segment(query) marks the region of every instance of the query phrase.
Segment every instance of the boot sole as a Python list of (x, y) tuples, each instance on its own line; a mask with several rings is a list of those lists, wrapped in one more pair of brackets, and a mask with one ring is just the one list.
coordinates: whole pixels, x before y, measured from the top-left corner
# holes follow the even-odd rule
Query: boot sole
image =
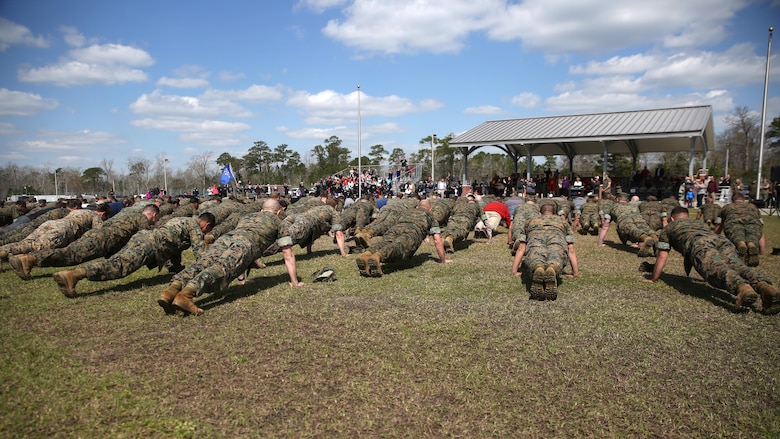
[(57, 272), (52, 275), (60, 290), (66, 297), (70, 298), (74, 298), (78, 295), (74, 293), (76, 292), (71, 290), (70, 286), (67, 281), (60, 272)]
[(370, 269), (368, 264), (367, 261), (360, 258), (359, 257), (356, 261), (359, 271), (362, 276), (369, 277), (370, 275)]
[(368, 260), (368, 265), (370, 269), (370, 275), (373, 277), (382, 277), (383, 273), (380, 266), (379, 266), (375, 260), (371, 259)]

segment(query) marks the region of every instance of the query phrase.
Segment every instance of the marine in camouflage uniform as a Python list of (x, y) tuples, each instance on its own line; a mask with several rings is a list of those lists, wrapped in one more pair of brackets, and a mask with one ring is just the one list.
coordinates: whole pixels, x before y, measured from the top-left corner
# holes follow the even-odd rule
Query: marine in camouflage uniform
[(649, 198), (647, 200), (638, 204), (638, 208), (641, 215), (652, 231), (660, 231), (663, 227), (663, 218), (668, 215), (665, 211), (665, 209), (661, 202), (656, 200), (655, 197)]
[(617, 226), (617, 232), (623, 244), (630, 242), (639, 244), (638, 256), (643, 257), (652, 256), (657, 238), (655, 231), (651, 229), (639, 212), (638, 203), (634, 202), (630, 203), (626, 202), (624, 194), (616, 198), (618, 202), (614, 203), (610, 212), (603, 212), (604, 219), (601, 231), (599, 237), (599, 244), (603, 244), (603, 239), (613, 221)]
[(759, 254), (764, 252), (763, 222), (758, 209), (755, 205), (747, 201), (743, 193), (736, 191), (732, 197), (732, 202), (721, 209), (720, 215), (716, 222), (715, 234), (723, 231), (725, 235), (736, 247), (739, 254), (748, 266), (759, 266)]
[(456, 201), (450, 198), (437, 198), (432, 200), (431, 201), (431, 213), (433, 214), (434, 218), (440, 227), (446, 227), (449, 218), (452, 214)]
[(521, 242), (517, 237), (526, 235), (525, 228), (530, 219), (540, 216), (540, 206), (533, 201), (533, 199), (529, 199), (523, 204), (518, 205), (515, 209), (512, 221), (512, 227), (510, 231), (513, 242), (511, 253), (514, 257)]
[[(311, 246), (319, 237), (328, 233), (332, 228), (333, 221), (338, 221), (338, 214), (334, 208), (328, 205), (321, 205), (310, 209), (302, 213), (288, 216), (284, 221), (288, 223), (288, 231), (294, 245), (298, 245), (302, 248), (307, 248), (307, 253), (311, 253)], [(273, 254), (279, 251), (279, 246), (274, 242), (264, 251), (264, 255), (268, 255)]]
[(716, 227), (716, 219), (720, 216), (721, 208), (719, 204), (715, 203), (713, 197), (707, 197), (705, 203), (698, 210), (696, 219), (702, 219), (713, 231)]
[(158, 303), (168, 315), (178, 310), (200, 315), (203, 311), (193, 303), (192, 299), (206, 292), (217, 292), (224, 289), (235, 279), (246, 271), (265, 249), (275, 242), (282, 248), (291, 286), (300, 286), (304, 284), (298, 281), (295, 257), (291, 249), (292, 241), (289, 235), (288, 224), (278, 217), (282, 207), (276, 199), (269, 199), (263, 202), (263, 210), (258, 213), (250, 213), (243, 216), (235, 229), (217, 239), (199, 259), (175, 275), (169, 287), (161, 293)]
[(347, 257), (346, 244), (346, 233), (352, 229), (362, 228), (369, 224), (373, 215), (378, 211), (374, 201), (364, 197), (343, 210), (338, 217), (332, 224), (331, 230), (335, 235), (335, 241), (339, 248), (341, 256)]
[(382, 235), (394, 225), (395, 225), (404, 212), (417, 206), (419, 200), (412, 198), (403, 198), (399, 199), (392, 199), (388, 200), (387, 204), (378, 211), (377, 218), (366, 226), (356, 230), (355, 237), (355, 241), (360, 247), (365, 248), (369, 247), (369, 242), (372, 237)]
[(29, 222), (5, 233), (0, 238), (0, 245), (4, 245), (10, 243), (19, 241), (31, 233), (46, 221), (62, 219), (70, 212), (67, 208), (54, 208), (37, 216)]
[(200, 203), (199, 199), (195, 197), (180, 199), (179, 205), (174, 211), (166, 215), (161, 215), (161, 217), (157, 224), (158, 227), (163, 225), (172, 218), (185, 217), (195, 217)]
[(645, 281), (653, 282), (659, 279), (665, 266), (670, 249), (675, 249), (683, 255), (686, 275), (692, 267), (711, 285), (717, 288), (724, 289), (737, 298), (735, 302), (738, 307), (748, 306), (757, 300), (760, 293), (764, 314), (775, 314), (780, 312), (780, 295), (770, 279), (756, 270), (745, 265), (736, 248), (727, 238), (716, 234), (704, 223), (688, 217), (688, 210), (680, 206), (672, 212), (672, 220), (664, 227), (657, 244), (657, 257), (652, 276)]
[(239, 204), (238, 209), (220, 221), (217, 221), (217, 225), (203, 238), (208, 245), (213, 243), (216, 239), (235, 228), (243, 215), (249, 213), (255, 213), (261, 211), (263, 203), (261, 202), (250, 202), (243, 205)]
[(169, 260), (173, 260), (175, 265), (180, 265), (182, 251), (191, 248), (197, 260), (205, 250), (204, 235), (214, 226), (214, 216), (209, 213), (204, 213), (197, 218), (187, 217), (172, 218), (166, 224), (151, 230), (142, 230), (133, 235), (122, 249), (108, 258), (90, 262), (73, 270), (61, 271), (53, 275), (61, 292), (68, 297), (76, 297), (75, 285), (81, 280), (85, 278), (91, 281), (103, 281), (124, 278), (144, 266), (161, 269)]
[(70, 212), (62, 219), (46, 221), (27, 236), (18, 242), (6, 244), (0, 247), (0, 260), (8, 259), (20, 277), (24, 279), (30, 279), (29, 272), (24, 273), (19, 256), (8, 258), (12, 255), (26, 256), (27, 253), (48, 249), (58, 249), (68, 245), (76, 240), (90, 229), (99, 230), (103, 224), (101, 216), (91, 210), (77, 208), (69, 206)]
[(90, 230), (64, 248), (52, 249), (45, 249), (24, 255), (23, 264), (27, 273), (35, 266), (44, 267), (55, 267), (74, 266), (101, 257), (108, 257), (115, 253), (125, 246), (132, 236), (140, 230), (149, 230), (159, 219), (159, 208), (153, 203), (144, 206), (142, 210), (131, 208), (122, 209), (118, 214), (106, 220), (101, 228)]
[(452, 262), (446, 258), (439, 227), (431, 212), (431, 203), (427, 199), (419, 202), (419, 207), (405, 210), (396, 223), (383, 234), (381, 239), (375, 242), (359, 255), (356, 262), (361, 275), (372, 277), (380, 277), (384, 274), (382, 268), (383, 263), (407, 260), (413, 256), (419, 248), (424, 239), (428, 236), (432, 236), (441, 263)]
[(531, 279), (530, 297), (535, 300), (556, 300), (558, 292), (557, 287), (559, 277), (568, 263), (571, 264), (573, 277), (579, 275), (578, 264), (574, 247), (574, 237), (572, 229), (568, 222), (554, 212), (555, 206), (548, 204), (540, 205), (540, 216), (530, 219), (526, 225), (524, 234), (517, 237), (520, 244), (514, 258), (512, 269), (512, 275), (520, 275), (521, 264), (526, 267)]
[(588, 198), (588, 199), (575, 214), (579, 219), (574, 221), (579, 225), (579, 232), (582, 234), (589, 234), (594, 235), (598, 234), (598, 231), (601, 226), (601, 220), (599, 214), (599, 207), (596, 198)]
[(462, 241), (466, 239), (471, 231), (473, 231), (477, 223), (480, 219), (484, 222), (488, 219), (481, 205), (475, 201), (474, 194), (468, 194), (466, 200), (457, 201), (453, 209), (453, 213), (450, 216), (446, 227), (441, 232), (444, 245), (445, 251), (452, 253), (454, 252), (454, 243)]

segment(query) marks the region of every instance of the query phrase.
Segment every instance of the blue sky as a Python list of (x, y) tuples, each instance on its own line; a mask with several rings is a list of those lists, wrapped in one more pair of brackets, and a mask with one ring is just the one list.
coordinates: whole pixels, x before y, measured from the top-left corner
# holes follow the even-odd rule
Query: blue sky
[[(259, 139), (272, 147), (285, 143), (307, 160), (313, 147), (335, 134), (357, 156), (358, 109), (357, 86), (361, 85), (360, 106), (363, 155), (375, 144), (415, 152), (424, 136), (458, 134), (487, 120), (712, 104), (717, 131), (723, 126), (723, 117), (740, 105), (761, 113), (769, 26), (780, 25), (780, 1), (710, 0), (523, 0), (447, 0), (145, 1), (24, 0), (0, 2), (0, 163), (47, 168), (100, 166), (102, 159), (114, 160), (114, 171), (125, 169), (128, 157), (168, 158), (170, 168), (183, 168), (194, 155), (226, 152), (240, 157)], [(780, 64), (773, 54), (767, 121), (780, 114)]]

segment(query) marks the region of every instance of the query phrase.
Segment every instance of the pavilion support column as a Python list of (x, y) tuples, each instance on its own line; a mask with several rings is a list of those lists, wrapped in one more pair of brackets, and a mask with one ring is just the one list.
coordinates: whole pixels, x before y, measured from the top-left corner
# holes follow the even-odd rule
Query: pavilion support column
[(526, 179), (527, 179), (531, 178), (532, 174), (533, 159), (531, 149), (530, 147), (526, 145), (525, 147), (526, 151)]
[(612, 143), (612, 141), (602, 141), (603, 147), (604, 147), (603, 154), (602, 178), (602, 182), (607, 172), (608, 161), (608, 157), (609, 149)]
[(689, 170), (688, 175), (693, 177), (694, 173), (694, 169), (695, 151), (695, 142), (696, 144), (695, 138), (691, 137), (691, 143), (689, 151)]
[(461, 148), (462, 160), (462, 165), (461, 184), (465, 186), (466, 185), (470, 186), (470, 182), (468, 179), (468, 156), (469, 154), (467, 146), (466, 148)]

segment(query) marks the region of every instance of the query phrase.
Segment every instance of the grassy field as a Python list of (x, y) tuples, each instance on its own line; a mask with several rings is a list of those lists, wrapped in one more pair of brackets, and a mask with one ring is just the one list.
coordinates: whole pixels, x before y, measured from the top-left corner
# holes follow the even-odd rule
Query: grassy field
[[(509, 276), (511, 263), (503, 229), (492, 246), (477, 238), (458, 247), (452, 264), (436, 264), (434, 245), (425, 243), (410, 262), (389, 267), (384, 278), (360, 278), (353, 257), (341, 258), (329, 238), (319, 239), (311, 256), (296, 247), (299, 273), (308, 285), (296, 289), (289, 287), (280, 254), (266, 260), (268, 268), (251, 272), (256, 283), (231, 286), (224, 294), (200, 296), (204, 316), (166, 316), (155, 302), (171, 275), (144, 269), (120, 281), (79, 283), (80, 298), (67, 299), (58, 291), (51, 275), (56, 269), (35, 269), (31, 281), (23, 282), (11, 272), (0, 272), (0, 437), (169, 438), (222, 437), (702, 437), (780, 437), (780, 316), (763, 316), (756, 310), (735, 313), (730, 296), (703, 283), (697, 274), (686, 280), (681, 256), (673, 252), (660, 283), (644, 284), (637, 268), (642, 260), (620, 244), (613, 229), (607, 237), (608, 247), (597, 249), (594, 236), (577, 237), (581, 277), (563, 280), (557, 302), (531, 302), (522, 279)], [(780, 256), (762, 255), (759, 269), (780, 283)], [(780, 218), (765, 218), (768, 247), (780, 247)], [(323, 267), (334, 267), (338, 280), (334, 283), (311, 283), (310, 274)]]

